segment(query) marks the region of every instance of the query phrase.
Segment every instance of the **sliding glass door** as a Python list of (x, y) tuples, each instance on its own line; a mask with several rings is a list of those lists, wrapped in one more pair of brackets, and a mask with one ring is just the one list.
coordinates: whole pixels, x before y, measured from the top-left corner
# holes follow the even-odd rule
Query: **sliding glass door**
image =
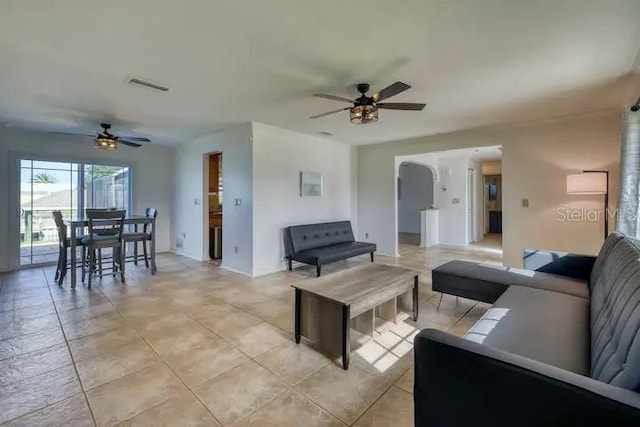
[(119, 166), (65, 162), (52, 162), (21, 158), (20, 163), (20, 186), (19, 190), (20, 222), (19, 232), (20, 252), (20, 266), (56, 262), (58, 254), (58, 235), (51, 212), (55, 210), (61, 210), (64, 217), (76, 216), (87, 208), (113, 208), (130, 210), (130, 168), (126, 166)]

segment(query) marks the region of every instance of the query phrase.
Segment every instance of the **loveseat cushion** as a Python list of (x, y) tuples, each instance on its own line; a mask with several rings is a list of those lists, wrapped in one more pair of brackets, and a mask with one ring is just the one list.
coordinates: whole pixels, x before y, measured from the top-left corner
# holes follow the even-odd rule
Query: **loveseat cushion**
[(589, 338), (589, 299), (556, 292), (519, 286), (513, 286), (508, 288), (493, 305), (465, 335), (466, 339), (526, 357), (582, 375), (588, 375), (590, 367)]
[(601, 250), (593, 270), (591, 288), (591, 376), (595, 379), (631, 390), (640, 391), (640, 242), (618, 233), (613, 233), (607, 239)]
[(290, 254), (342, 243), (354, 242), (355, 241), (350, 220), (335, 222), (310, 224), (286, 227), (285, 232), (285, 241), (287, 245), (287, 252)]
[(318, 248), (312, 249), (296, 253), (293, 257), (295, 260), (314, 265), (321, 265), (363, 254), (374, 252), (376, 251), (376, 245), (374, 244), (361, 242), (349, 242)]

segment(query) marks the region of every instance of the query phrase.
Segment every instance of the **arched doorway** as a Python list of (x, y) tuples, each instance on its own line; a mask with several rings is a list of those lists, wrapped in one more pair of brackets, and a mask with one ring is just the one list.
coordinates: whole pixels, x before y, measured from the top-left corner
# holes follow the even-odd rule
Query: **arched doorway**
[(399, 164), (398, 201), (398, 234), (399, 242), (403, 244), (418, 245), (420, 244), (421, 211), (431, 206), (434, 202), (434, 177), (431, 169), (425, 165), (411, 162), (403, 162)]

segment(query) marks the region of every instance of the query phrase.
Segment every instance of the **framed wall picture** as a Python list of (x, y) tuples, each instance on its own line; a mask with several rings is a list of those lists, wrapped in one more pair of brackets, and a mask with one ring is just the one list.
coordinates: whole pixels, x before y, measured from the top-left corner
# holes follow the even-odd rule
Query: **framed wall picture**
[(300, 174), (300, 193), (301, 197), (323, 197), (323, 177), (322, 173), (318, 172), (313, 172), (301, 171)]

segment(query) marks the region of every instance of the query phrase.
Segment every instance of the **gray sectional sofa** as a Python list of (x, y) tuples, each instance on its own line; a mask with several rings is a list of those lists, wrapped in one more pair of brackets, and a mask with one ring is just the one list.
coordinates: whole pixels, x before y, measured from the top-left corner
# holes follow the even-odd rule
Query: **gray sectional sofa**
[(458, 261), (433, 270), (433, 289), (478, 299), (494, 304), (462, 339), (440, 331), (427, 329), (420, 332), (415, 338), (415, 378), (414, 393), (416, 426), (486, 425), (496, 426), (527, 425), (640, 425), (640, 242), (614, 232), (607, 238), (597, 258), (565, 254), (531, 251), (526, 254), (525, 266), (535, 266), (536, 270), (509, 269)]

